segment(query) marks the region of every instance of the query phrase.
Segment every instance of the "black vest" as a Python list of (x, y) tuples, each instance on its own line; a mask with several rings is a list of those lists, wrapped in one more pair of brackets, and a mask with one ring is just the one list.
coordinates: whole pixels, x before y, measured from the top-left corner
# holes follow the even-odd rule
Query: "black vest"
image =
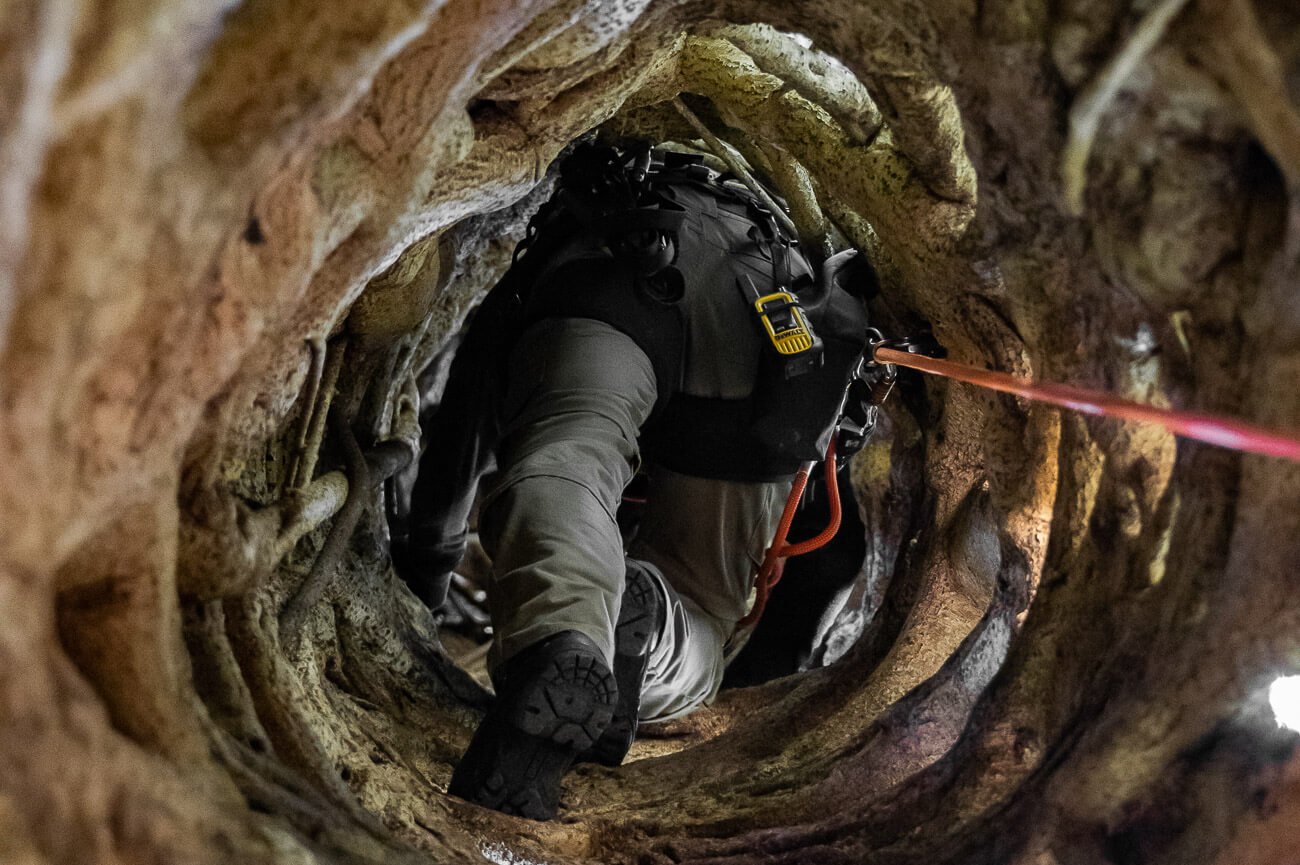
[[(658, 384), (658, 402), (640, 437), (641, 454), (649, 461), (686, 475), (740, 481), (767, 481), (789, 476), (804, 462), (822, 458), (833, 433), (845, 388), (866, 341), (864, 304), (837, 285), (821, 285), (809, 263), (749, 191), (697, 165), (651, 170), (644, 179), (649, 204), (602, 219), (602, 212), (557, 194), (527, 251), (503, 281), (518, 294), (521, 327), (549, 317), (583, 317), (605, 322), (631, 337), (652, 361)], [(737, 282), (744, 277), (763, 294), (780, 289), (794, 291), (822, 344), (823, 362), (816, 368), (787, 378), (782, 360), (768, 341), (750, 300)]]

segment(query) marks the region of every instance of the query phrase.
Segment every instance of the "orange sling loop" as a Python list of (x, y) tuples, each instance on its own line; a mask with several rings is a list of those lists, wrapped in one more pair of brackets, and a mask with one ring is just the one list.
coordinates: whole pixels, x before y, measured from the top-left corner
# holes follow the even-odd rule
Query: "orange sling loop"
[(824, 530), (813, 538), (794, 544), (787, 544), (786, 540), (796, 511), (807, 485), (814, 462), (805, 463), (796, 474), (772, 543), (767, 550), (755, 581), (755, 602), (749, 613), (737, 623), (737, 629), (743, 629), (756, 622), (762, 616), (772, 589), (781, 580), (785, 558), (811, 552), (827, 544), (839, 530), (842, 515), (835, 461), (835, 435), (831, 436), (824, 462), (830, 509), (830, 522)]
[[(1115, 397), (1099, 391), (1068, 385), (1036, 382), (1017, 376), (876, 345), (871, 358), (878, 364), (892, 364), (1092, 415), (1159, 424), (1176, 435), (1239, 451), (1300, 461), (1300, 437), (1220, 415), (1159, 408)], [(798, 471), (774, 538), (755, 580), (756, 599), (752, 609), (737, 625), (738, 631), (755, 623), (763, 613), (772, 588), (780, 581), (785, 557), (804, 554), (824, 546), (838, 530), (842, 513), (834, 462), (834, 436), (826, 455), (826, 471), (831, 510), (831, 524), (816, 537), (796, 544), (785, 543), (796, 509), (805, 489), (813, 463), (807, 463)]]

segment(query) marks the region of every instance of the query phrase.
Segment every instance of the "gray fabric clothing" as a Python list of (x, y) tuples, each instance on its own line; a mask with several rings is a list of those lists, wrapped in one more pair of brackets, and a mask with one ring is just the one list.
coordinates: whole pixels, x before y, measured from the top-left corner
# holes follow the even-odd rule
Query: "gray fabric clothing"
[(639, 705), (639, 717), (642, 722), (664, 722), (684, 715), (715, 698), (722, 681), (724, 669), (724, 650), (734, 625), (710, 615), (689, 597), (676, 592), (657, 568), (648, 562), (628, 558), (628, 567), (641, 570), (658, 589), (667, 612), (663, 629), (652, 639), (649, 659)]
[(663, 720), (683, 714), (715, 696), (722, 679), (724, 644), (749, 606), (749, 580), (775, 528), (789, 483), (739, 483), (694, 478), (650, 467), (650, 501), (626, 560), (615, 516), (623, 491), (638, 465), (637, 434), (655, 404), (656, 388), (651, 362), (630, 338), (608, 325), (589, 319), (549, 319), (530, 327), (512, 353), (496, 476), (491, 478), (483, 501), (481, 538), (494, 563), (489, 601), (495, 632), (492, 661), (495, 665), (536, 641), (564, 630), (578, 630), (594, 641), (612, 664), (614, 631), (626, 567), (642, 567), (662, 590), (668, 619), (653, 644), (641, 705), (643, 720)]
[(651, 494), (628, 550), (630, 556), (652, 563), (678, 592), (690, 598), (711, 616), (734, 623), (744, 616), (751, 606), (751, 580), (774, 534), (790, 485), (789, 481), (758, 483), (705, 479), (681, 474), (653, 465), (648, 470)]
[(509, 386), (505, 397), (503, 435), (498, 451), (499, 471), (484, 496), (481, 538), (494, 566), (489, 595), (495, 635), (494, 660), (501, 661), (538, 640), (567, 629), (577, 629), (592, 639), (612, 662), (613, 628), (625, 572), (622, 544), (615, 517), (623, 490), (635, 472), (637, 430), (648, 416), (657, 394), (650, 362), (629, 338), (603, 323), (585, 319), (549, 319), (530, 328), (513, 351)]
[(736, 622), (747, 613), (752, 603), (752, 578), (775, 531), (790, 483), (748, 483), (696, 478), (651, 465), (649, 471), (651, 495), (629, 548), (629, 563), (648, 572), (664, 589), (668, 614), (664, 629), (653, 644), (639, 713), (644, 721), (663, 721), (678, 717), (715, 698), (723, 678), (725, 651)]

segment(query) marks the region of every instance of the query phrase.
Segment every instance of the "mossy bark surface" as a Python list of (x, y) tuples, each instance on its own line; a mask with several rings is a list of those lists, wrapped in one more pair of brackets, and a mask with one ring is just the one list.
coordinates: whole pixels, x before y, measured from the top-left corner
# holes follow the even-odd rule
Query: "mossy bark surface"
[(547, 167), (586, 133), (694, 140), (674, 97), (780, 186), (802, 228), (838, 232), (874, 257), (884, 285), (871, 317), (891, 335), (928, 325), (956, 360), (1300, 431), (1300, 16), (1288, 1), (807, 0), (491, 0), (93, 4), (16, 0), (0, 12), (0, 533), (0, 863), (160, 862), (933, 863), (1281, 863), (1296, 847), (1300, 800), (1295, 737), (1276, 728), (1262, 695), (1273, 677), (1300, 669), (1300, 465), (1176, 440), (1160, 429), (1074, 415), (954, 384), (904, 375), (877, 438), (853, 464), (870, 554), (852, 614), (864, 635), (829, 667), (723, 696), (717, 704), (639, 743), (628, 766), (575, 772), (556, 823), (517, 821), (446, 796), (447, 779), (490, 695), (445, 652), (432, 617), (391, 572), (385, 511), (418, 444), (419, 403), (434, 397), (465, 318), (498, 278), (553, 181)]

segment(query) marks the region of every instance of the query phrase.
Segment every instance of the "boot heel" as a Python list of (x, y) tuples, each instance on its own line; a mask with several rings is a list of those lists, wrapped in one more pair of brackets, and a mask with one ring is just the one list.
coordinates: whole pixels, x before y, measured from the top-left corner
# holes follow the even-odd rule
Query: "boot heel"
[(617, 681), (618, 703), (611, 720), (595, 743), (578, 755), (577, 762), (593, 762), (608, 766), (620, 766), (634, 740), (637, 729), (641, 688), (648, 665), (651, 639), (662, 626), (664, 606), (653, 580), (638, 567), (629, 566), (615, 634), (614, 675)]
[(572, 653), (557, 658), (544, 673), (522, 690), (510, 719), (515, 727), (526, 734), (546, 739), (559, 746), (579, 751), (588, 747), (597, 739), (612, 717), (615, 703), (615, 679), (599, 658)]
[(540, 820), (550, 819), (556, 814), (564, 776), (580, 752), (599, 739), (614, 713), (617, 697), (615, 678), (592, 641), (575, 631), (566, 631), (531, 646), (509, 661), (501, 677), (497, 699), (477, 729), (466, 752), (453, 773), (448, 793), (505, 813)]

